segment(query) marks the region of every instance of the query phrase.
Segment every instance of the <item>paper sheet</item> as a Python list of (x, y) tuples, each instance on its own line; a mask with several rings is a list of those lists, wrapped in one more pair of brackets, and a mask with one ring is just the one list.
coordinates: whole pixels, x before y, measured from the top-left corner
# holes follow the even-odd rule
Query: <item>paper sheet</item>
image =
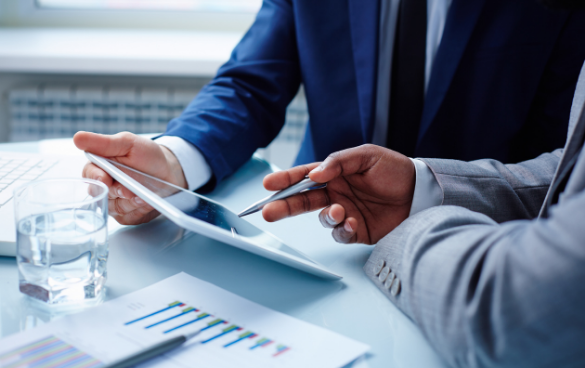
[(113, 300), (81, 313), (68, 316), (35, 329), (16, 334), (0, 340), (0, 367), (9, 368), (33, 367), (38, 368), (97, 368), (131, 354), (151, 345), (172, 337), (201, 330), (200, 334), (179, 348), (140, 366), (143, 367), (317, 367), (341, 367), (361, 356), (370, 349), (367, 345), (267, 308), (184, 273), (180, 273), (144, 289)]

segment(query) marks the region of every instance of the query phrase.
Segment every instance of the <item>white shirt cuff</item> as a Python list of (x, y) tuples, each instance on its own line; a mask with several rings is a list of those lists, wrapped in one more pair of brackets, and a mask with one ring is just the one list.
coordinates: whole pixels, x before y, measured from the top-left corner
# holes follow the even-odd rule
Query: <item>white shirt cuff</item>
[(179, 137), (171, 136), (163, 136), (154, 140), (155, 142), (168, 148), (177, 158), (181, 166), (187, 182), (188, 188), (191, 191), (195, 190), (206, 184), (211, 179), (212, 173), (210, 167), (201, 153), (195, 146)]
[(411, 159), (415, 166), (416, 174), (415, 190), (414, 193), (410, 212), (410, 216), (432, 207), (441, 205), (443, 201), (443, 192), (432, 172), (429, 168), (423, 161), (416, 159)]

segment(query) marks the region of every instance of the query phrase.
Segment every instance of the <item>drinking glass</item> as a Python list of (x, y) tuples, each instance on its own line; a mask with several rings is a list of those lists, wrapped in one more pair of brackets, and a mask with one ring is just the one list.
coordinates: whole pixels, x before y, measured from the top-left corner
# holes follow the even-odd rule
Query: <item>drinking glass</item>
[(51, 179), (35, 181), (15, 189), (14, 196), (15, 217), (17, 232), (17, 261), (19, 273), (19, 287), (21, 292), (49, 304), (68, 304), (102, 299), (106, 277), (106, 264), (108, 256), (107, 229), (108, 205), (108, 189), (106, 185), (94, 180), (78, 178), (80, 179)]

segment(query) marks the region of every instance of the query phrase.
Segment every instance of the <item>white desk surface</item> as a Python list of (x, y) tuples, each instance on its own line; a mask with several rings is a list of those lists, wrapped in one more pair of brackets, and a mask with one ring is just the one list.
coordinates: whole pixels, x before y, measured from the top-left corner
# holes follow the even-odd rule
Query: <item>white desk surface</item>
[[(366, 358), (354, 363), (351, 367), (384, 367), (427, 368), (444, 366), (415, 325), (392, 304), (386, 298), (365, 275), (362, 269), (373, 248), (363, 245), (344, 245), (335, 243), (327, 230), (322, 228), (316, 219), (318, 214), (314, 213), (272, 224), (266, 223), (258, 213), (247, 217), (253, 224), (276, 235), (283, 240), (344, 277), (341, 281), (327, 281), (221, 243), (185, 231), (161, 217), (149, 224), (133, 227), (117, 226), (110, 230), (107, 291), (108, 300), (140, 289), (182, 271), (273, 309), (337, 332), (370, 345), (372, 349)], [(39, 307), (18, 291), (18, 274), (15, 258), (0, 257), (0, 336), (5, 336), (40, 325), (71, 311), (57, 311)], [(258, 159), (253, 159), (209, 195), (237, 212), (268, 193), (261, 186), (262, 177), (272, 170), (267, 163)], [(70, 141), (56, 140), (38, 143), (0, 144), (0, 151), (19, 151), (53, 153), (75, 152)]]
[(0, 72), (58, 73), (65, 74), (87, 74), (177, 76), (196, 76), (211, 77), (215, 75), (219, 67), (228, 60), (233, 49), (242, 37), (242, 33), (217, 32), (177, 31), (62, 29), (13, 29), (5, 28), (0, 30)]

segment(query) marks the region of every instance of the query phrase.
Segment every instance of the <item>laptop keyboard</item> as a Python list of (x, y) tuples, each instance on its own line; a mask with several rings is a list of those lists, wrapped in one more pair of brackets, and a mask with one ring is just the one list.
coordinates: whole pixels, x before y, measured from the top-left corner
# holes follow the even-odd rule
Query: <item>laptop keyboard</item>
[(56, 164), (59, 161), (53, 160), (45, 160), (37, 158), (22, 158), (4, 157), (0, 156), (0, 207), (6, 204), (13, 196), (13, 189), (36, 179)]

